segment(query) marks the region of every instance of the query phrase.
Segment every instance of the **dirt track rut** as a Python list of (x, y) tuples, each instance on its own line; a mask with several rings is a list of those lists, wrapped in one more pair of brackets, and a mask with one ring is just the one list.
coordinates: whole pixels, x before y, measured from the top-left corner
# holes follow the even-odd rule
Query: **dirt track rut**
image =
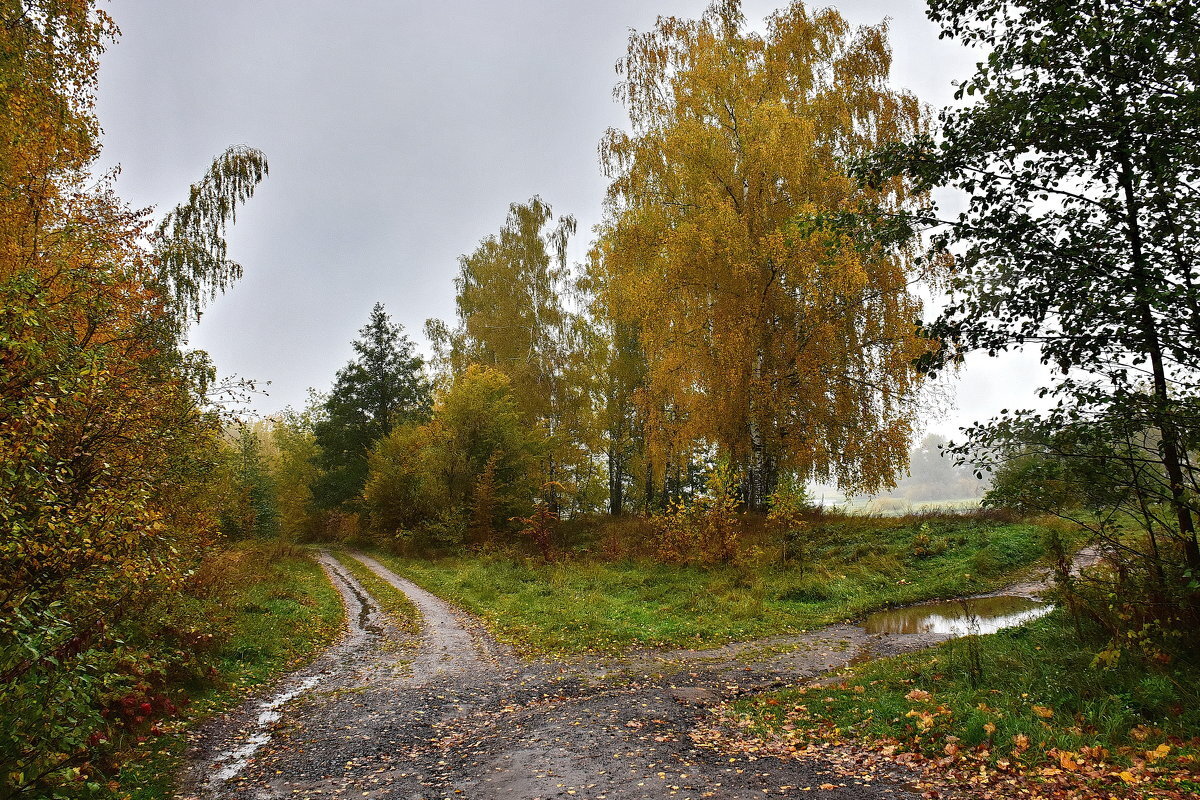
[(640, 654), (634, 658), (549, 662), (526, 661), (494, 641), (476, 620), (363, 555), (354, 557), (409, 596), (424, 618), (420, 636), (397, 632), (365, 589), (332, 557), (323, 553), (319, 560), (346, 602), (348, 626), (341, 639), (307, 669), (291, 676), (273, 690), (197, 731), (190, 745), (181, 799), (302, 797), (435, 798), (588, 798), (592, 800), (639, 800), (643, 798), (763, 798), (834, 785), (818, 794), (822, 799), (907, 797), (901, 786), (850, 780), (811, 762), (722, 753), (692, 740), (690, 733), (709, 713), (706, 707), (739, 694), (818, 676), (857, 658), (915, 649), (932, 642), (920, 636), (870, 636), (850, 624), (776, 641), (750, 652), (745, 646)]

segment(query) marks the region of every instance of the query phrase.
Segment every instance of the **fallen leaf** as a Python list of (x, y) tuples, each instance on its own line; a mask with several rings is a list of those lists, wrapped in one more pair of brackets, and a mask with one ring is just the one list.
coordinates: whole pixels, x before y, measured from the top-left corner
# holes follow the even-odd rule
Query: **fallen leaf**
[(1146, 754), (1147, 760), (1152, 763), (1155, 762), (1164, 757), (1170, 752), (1172, 746), (1165, 744), (1160, 744), (1155, 750), (1147, 751)]

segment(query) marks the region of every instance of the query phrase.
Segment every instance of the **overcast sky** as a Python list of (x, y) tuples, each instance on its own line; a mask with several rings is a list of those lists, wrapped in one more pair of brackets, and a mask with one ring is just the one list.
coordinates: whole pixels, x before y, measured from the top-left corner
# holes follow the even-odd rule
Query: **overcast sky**
[[(124, 34), (103, 58), (99, 113), (105, 136), (104, 166), (121, 165), (118, 190), (129, 202), (165, 210), (178, 203), (217, 153), (234, 143), (264, 150), (272, 172), (242, 213), (230, 238), (231, 255), (245, 267), (245, 278), (211, 306), (192, 336), (193, 345), (209, 351), (221, 372), (271, 382), (254, 404), (260, 414), (304, 403), (308, 386), (324, 391), (352, 353), (350, 343), (378, 300), (424, 350), (423, 323), (428, 317), (452, 318), (456, 259), (502, 225), (509, 204), (539, 194), (559, 213), (573, 214), (580, 224), (573, 254), (580, 259), (599, 216), (605, 187), (595, 148), (604, 130), (627, 122), (610, 95), (630, 29), (646, 30), (658, 15), (699, 16), (705, 0), (443, 0), (437, 3), (385, 0), (111, 0), (108, 7)], [(939, 38), (918, 0), (844, 0), (836, 5), (855, 25), (891, 18), (895, 83), (938, 108), (952, 101), (952, 80), (967, 77), (979, 55)], [(947, 434), (969, 421), (1033, 402), (1037, 360), (1027, 357), (971, 362), (955, 382), (957, 409), (928, 425)], [(745, 14), (754, 29), (780, 2), (744, 2)]]

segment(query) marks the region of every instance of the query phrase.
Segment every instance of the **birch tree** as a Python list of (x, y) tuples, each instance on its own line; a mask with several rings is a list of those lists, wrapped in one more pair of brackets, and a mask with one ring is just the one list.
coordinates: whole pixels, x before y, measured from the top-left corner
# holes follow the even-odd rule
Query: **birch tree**
[(745, 472), (748, 505), (763, 508), (781, 470), (838, 482), (849, 489), (872, 490), (889, 483), (905, 462), (921, 382), (911, 363), (930, 347), (914, 328), (922, 307), (909, 288), (917, 269), (911, 228), (890, 221), (895, 213), (923, 201), (900, 177), (872, 189), (861, 188), (847, 173), (844, 161), (923, 130), (919, 101), (887, 86), (891, 57), (884, 24), (855, 30), (833, 9), (810, 11), (796, 1), (768, 18), (766, 34), (748, 33), (737, 0), (714, 2), (700, 20), (661, 18), (650, 31), (631, 34), (615, 94), (629, 112), (630, 129), (608, 131), (600, 146), (602, 163), (612, 180), (598, 246), (604, 303), (619, 323), (636, 326), (647, 361), (646, 383), (638, 398), (660, 471), (692, 442), (719, 446)]

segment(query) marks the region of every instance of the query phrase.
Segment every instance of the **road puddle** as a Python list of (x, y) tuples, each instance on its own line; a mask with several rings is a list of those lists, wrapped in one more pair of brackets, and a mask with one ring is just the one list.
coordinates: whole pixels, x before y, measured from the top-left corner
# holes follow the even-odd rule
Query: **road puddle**
[(257, 728), (240, 746), (230, 749), (218, 755), (214, 762), (222, 765), (213, 775), (208, 785), (216, 787), (236, 776), (250, 761), (259, 748), (271, 739), (270, 727), (281, 718), (279, 708), (320, 683), (321, 676), (310, 676), (259, 704), (256, 720)]
[(1001, 629), (1026, 623), (1047, 614), (1054, 609), (1052, 605), (1021, 597), (1004, 595), (955, 601), (929, 603), (878, 612), (867, 617), (863, 626), (868, 633), (882, 633), (905, 634), (930, 633), (952, 636), (993, 633)]

